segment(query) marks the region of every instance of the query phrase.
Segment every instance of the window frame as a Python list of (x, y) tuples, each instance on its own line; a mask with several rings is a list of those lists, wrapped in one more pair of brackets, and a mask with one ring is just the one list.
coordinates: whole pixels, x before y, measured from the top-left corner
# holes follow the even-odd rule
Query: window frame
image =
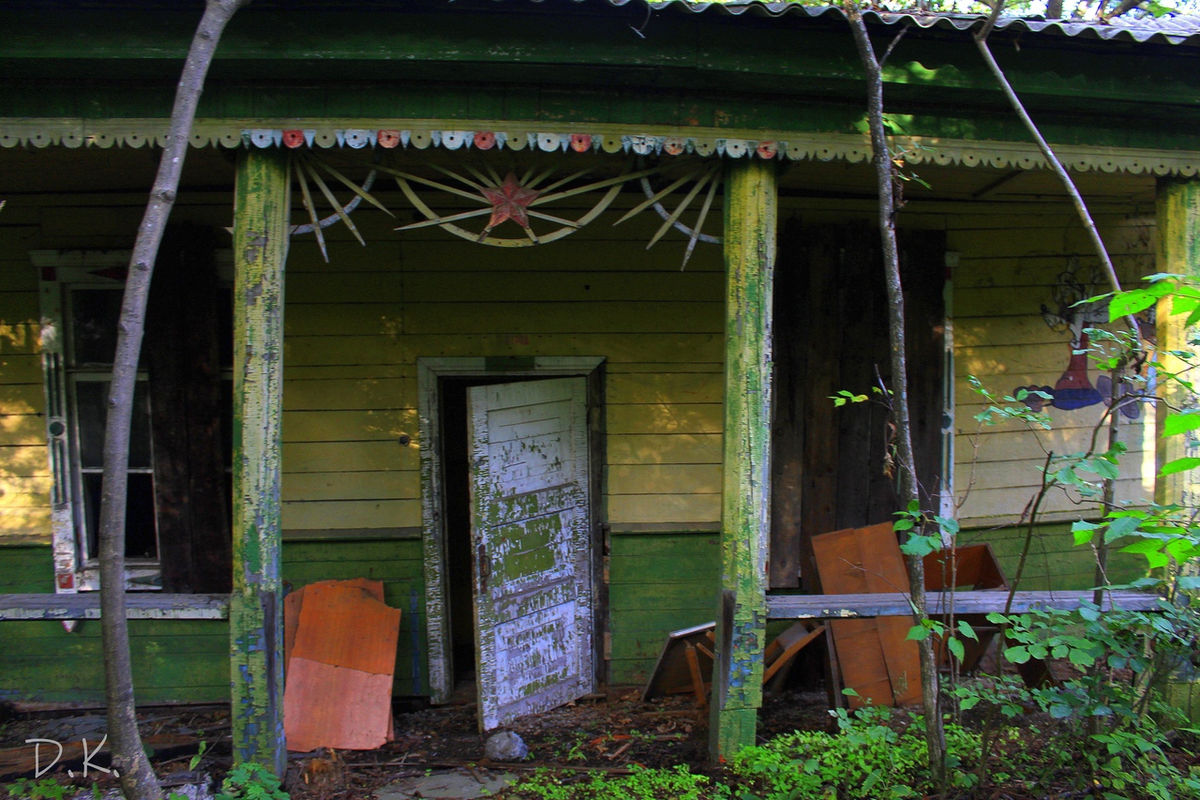
[[(99, 561), (89, 552), (84, 520), (83, 473), (74, 383), (78, 380), (101, 381), (112, 374), (95, 363), (71, 367), (69, 357), (69, 292), (78, 289), (122, 289), (131, 254), (130, 250), (31, 250), (28, 255), (38, 272), (46, 436), (51, 482), (51, 533), (56, 594), (69, 594), (99, 590)], [(161, 591), (161, 567), (157, 558), (126, 558), (125, 591)], [(232, 253), (228, 250), (217, 250), (218, 275), (222, 283), (232, 284)], [(153, 474), (153, 455), (149, 469), (132, 469), (128, 471)], [(145, 381), (149, 377), (144, 370), (138, 370), (137, 381)]]

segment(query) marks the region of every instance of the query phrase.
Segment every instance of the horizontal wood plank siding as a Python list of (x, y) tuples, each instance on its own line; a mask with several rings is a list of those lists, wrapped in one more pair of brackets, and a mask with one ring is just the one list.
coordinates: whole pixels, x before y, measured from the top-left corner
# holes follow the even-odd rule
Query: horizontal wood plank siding
[[(420, 541), (411, 540), (286, 542), (283, 549), (283, 577), (289, 591), (319, 580), (364, 577), (384, 581), (386, 603), (402, 610), (393, 694), (401, 697), (427, 693), (424, 660), (424, 594)], [(80, 620), (71, 634), (57, 621), (0, 622), (0, 636), (6, 642), (0, 660), (0, 702), (101, 705), (103, 701), (103, 661), (98, 620)], [(225, 620), (130, 620), (130, 636), (138, 703), (227, 702), (229, 697), (229, 630)], [(49, 546), (0, 547), (0, 593), (52, 592), (52, 566)]]
[[(50, 543), (49, 473), (44, 415), (45, 405), (41, 367), (38, 280), (27, 253), (38, 234), (39, 212), (37, 208), (8, 202), (0, 219), (0, 543)], [(52, 572), (43, 576), (48, 584), (52, 579)]]
[[(650, 214), (612, 228), (621, 211), (609, 212), (578, 234), (541, 248), (483, 248), (431, 229), (394, 233), (397, 222), (365, 206), (353, 216), (369, 245), (363, 249), (338, 226), (328, 230), (330, 263), (324, 263), (311, 236), (294, 240), (287, 267), (282, 493), (285, 540), (283, 577), (294, 588), (328, 578), (369, 577), (385, 581), (386, 602), (402, 610), (395, 694), (428, 692), (421, 539), (408, 537), (422, 526), (417, 409), (417, 358), (464, 356), (601, 356), (605, 358), (602, 518), (612, 527), (608, 621), (612, 640), (610, 677), (618, 685), (644, 682), (667, 631), (713, 620), (717, 584), (723, 412), (721, 248), (700, 244), (684, 272), (679, 270), (683, 245), (675, 232), (647, 252), (646, 243), (661, 222)], [(1075, 257), (1084, 268), (1094, 262), (1077, 222), (1064, 203), (911, 201), (900, 214), (900, 226), (945, 230), (950, 250), (961, 254), (954, 280), (956, 487), (972, 490), (961, 510), (966, 542), (990, 541), (1011, 576), (1024, 534), (1008, 526), (1032, 493), (1046, 446), (1060, 452), (1081, 448), (1101, 407), (1051, 412), (1055, 429), (1038, 437), (1009, 425), (986, 430), (976, 448), (968, 439), (981, 403), (965, 384), (971, 374), (1001, 394), (1027, 384), (1055, 385), (1069, 358), (1068, 335), (1049, 329), (1041, 314), (1059, 275)], [(146, 198), (138, 192), (85, 195), (28, 194), (9, 202), (0, 216), (0, 546), (0, 585), (1, 592), (51, 591), (49, 482), (38, 336), (37, 276), (27, 250), (129, 248)], [(228, 637), (224, 622), (142, 620), (133, 625), (140, 702), (216, 700), (228, 697)], [(71, 635), (57, 622), (4, 623), (0, 635), (17, 643), (0, 657), (0, 687), (45, 702), (101, 700), (98, 625), (87, 620)], [(1125, 280), (1153, 271), (1153, 208), (1137, 201), (1098, 206), (1098, 222)], [(1072, 546), (1065, 524), (1039, 528), (1023, 589), (1080, 589), (1091, 584), (1090, 552)], [(1117, 495), (1130, 501), (1149, 496), (1153, 478), (1151, 432), (1140, 422), (1124, 428), (1129, 446)], [(786, 197), (780, 211), (816, 224), (870, 221), (873, 205), (866, 199)], [(174, 218), (221, 228), (230, 218), (229, 192), (182, 193)], [(1051, 521), (1080, 513), (1068, 498), (1054, 496), (1047, 505)], [(1138, 564), (1118, 557), (1113, 577), (1134, 577)], [(385, 202), (395, 210), (407, 207), (393, 187)], [(613, 206), (627, 208), (637, 199), (628, 193)]]
[[(951, 213), (945, 217), (949, 250), (959, 253), (959, 264), (953, 271), (954, 289), (956, 488), (961, 504), (958, 517), (965, 527), (998, 525), (1015, 521), (1028, 499), (1037, 491), (1047, 450), (1060, 454), (1084, 451), (1105, 408), (1099, 404), (1077, 409), (1047, 408), (1053, 429), (1033, 432), (1014, 422), (980, 428), (973, 418), (986, 407), (982, 398), (969, 386), (968, 377), (977, 377), (987, 389), (1002, 397), (1026, 386), (1054, 387), (1064, 375), (1072, 354), (1070, 331), (1051, 328), (1042, 312), (1059, 312), (1054, 290), (1073, 269), (1090, 296), (1111, 290), (1105, 281), (1086, 281), (1095, 271), (1096, 258), (1076, 215), (1065, 204), (1044, 206), (1040, 215), (1012, 205), (1013, 217), (998, 213)], [(1154, 209), (1132, 205), (1120, 213), (1098, 208), (1095, 219), (1126, 288), (1154, 270)], [(1120, 501), (1140, 501), (1153, 497), (1153, 409), (1143, 404), (1138, 420), (1122, 419), (1122, 441), (1130, 450), (1122, 459), (1117, 495)], [(1077, 498), (1055, 490), (1048, 497), (1041, 517), (1048, 522), (1096, 515), (1096, 504), (1080, 504)], [(1059, 565), (1087, 563), (1069, 550), (1058, 553)], [(1086, 377), (1094, 387), (1102, 375), (1089, 363)], [(1007, 530), (992, 535), (993, 541), (1004, 541)], [(1114, 327), (1086, 322), (1083, 327)], [(1047, 579), (1059, 569), (1048, 566)]]
[(636, 685), (645, 683), (669, 631), (712, 621), (716, 610), (719, 564), (718, 536), (712, 534), (631, 534), (612, 536), (610, 579), (611, 680), (616, 685)]

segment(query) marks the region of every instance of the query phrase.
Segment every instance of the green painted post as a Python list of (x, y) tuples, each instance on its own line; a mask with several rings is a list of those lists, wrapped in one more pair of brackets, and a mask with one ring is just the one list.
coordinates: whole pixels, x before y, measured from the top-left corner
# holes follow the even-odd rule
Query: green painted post
[[(1156, 212), (1158, 240), (1156, 272), (1169, 272), (1200, 278), (1200, 180), (1161, 179), (1158, 185)], [(1194, 409), (1197, 405), (1195, 397), (1177, 383), (1160, 381), (1156, 390), (1167, 402), (1157, 407), (1156, 463), (1159, 470), (1167, 462), (1178, 458), (1200, 456), (1200, 443), (1192, 436), (1161, 437), (1168, 409)], [(1178, 350), (1198, 352), (1181, 315), (1169, 316), (1168, 300), (1163, 299), (1157, 310), (1157, 353), (1166, 371), (1175, 372), (1186, 370), (1188, 366), (1183, 360), (1169, 354)], [(1164, 690), (1164, 700), (1193, 721), (1200, 719), (1200, 676), (1186, 663), (1168, 678)], [(1200, 500), (1200, 468), (1156, 478), (1155, 499), (1157, 503), (1193, 506)]]
[(233, 246), (235, 267), (234, 304), (233, 514), (233, 589), (230, 605), (231, 664), (231, 708), (234, 761), (254, 761), (270, 766), (282, 777), (286, 762), (282, 709), (283, 676), (282, 593), (280, 576), (281, 526), (280, 489), (280, 453), (283, 334), (283, 278), (289, 238), (290, 182), (287, 155), (276, 150), (249, 149), (240, 154), (236, 176)]
[[(1156, 272), (1170, 272), (1200, 278), (1200, 180), (1162, 179), (1158, 185), (1156, 217), (1157, 215), (1158, 243)], [(1187, 456), (1200, 456), (1200, 444), (1192, 437), (1175, 436), (1164, 439), (1161, 434), (1169, 405), (1174, 408), (1192, 407), (1196, 404), (1187, 391), (1176, 382), (1159, 382), (1158, 391), (1169, 403), (1159, 404), (1157, 417), (1158, 431), (1156, 457), (1159, 469), (1168, 461)], [(1169, 306), (1158, 307), (1156, 334), (1160, 359), (1169, 371), (1185, 370), (1188, 366), (1169, 353), (1179, 350), (1197, 350), (1189, 341), (1183, 315), (1171, 316)], [(1156, 483), (1156, 501), (1163, 504), (1176, 503), (1191, 505), (1200, 500), (1200, 470), (1190, 470), (1165, 477), (1158, 477)]]
[(755, 743), (757, 712), (761, 705), (769, 533), (772, 285), (776, 245), (777, 203), (775, 164), (748, 156), (728, 163), (725, 197), (724, 247), (726, 271), (725, 392), (723, 452), (722, 559), (720, 595), (717, 610), (714, 675), (709, 744), (711, 760), (718, 763), (741, 747)]

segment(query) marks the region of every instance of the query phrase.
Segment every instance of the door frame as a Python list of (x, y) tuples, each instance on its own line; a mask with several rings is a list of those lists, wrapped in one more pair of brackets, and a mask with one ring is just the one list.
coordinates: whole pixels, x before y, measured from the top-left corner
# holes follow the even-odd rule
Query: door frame
[(602, 581), (603, 547), (600, 507), (604, 439), (604, 357), (569, 356), (541, 357), (517, 356), (481, 357), (437, 357), (417, 358), (418, 422), (422, 518), (423, 568), (425, 587), (427, 670), (432, 703), (447, 703), (453, 691), (452, 645), (447, 613), (446, 538), (444, 510), (445, 495), (441, 445), (442, 435), (440, 377), (512, 378), (581, 377), (587, 378), (587, 412), (589, 475), (589, 513), (593, 544), (592, 553), (593, 613), (594, 685), (603, 666), (604, 610), (607, 605), (607, 585)]

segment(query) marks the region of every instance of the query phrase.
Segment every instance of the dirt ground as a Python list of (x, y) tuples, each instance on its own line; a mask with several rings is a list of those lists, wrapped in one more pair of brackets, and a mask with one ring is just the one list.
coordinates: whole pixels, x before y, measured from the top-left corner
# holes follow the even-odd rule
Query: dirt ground
[[(395, 780), (445, 768), (506, 769), (522, 772), (544, 767), (566, 770), (600, 769), (621, 773), (636, 765), (651, 767), (685, 764), (698, 771), (707, 771), (708, 708), (700, 708), (691, 695), (677, 695), (641, 702), (639, 690), (628, 690), (607, 698), (581, 700), (554, 710), (524, 718), (505, 728), (520, 734), (531, 754), (519, 764), (493, 764), (484, 757), (485, 735), (478, 733), (475, 703), (420, 707), (415, 703), (397, 703), (394, 741), (375, 751), (292, 754), (286, 786), (297, 800), (363, 797)], [(181, 781), (191, 777), (190, 762), (203, 742), (205, 751), (196, 769), (220, 777), (231, 765), (228, 709), (218, 707), (150, 708), (139, 713), (143, 737), (157, 743), (153, 760), (159, 773)], [(65, 742), (87, 738), (92, 749), (102, 737), (105, 724), (102, 711), (71, 714), (10, 714), (0, 724), (0, 749), (19, 748), (29, 739), (52, 739)], [(825, 691), (789, 691), (767, 698), (761, 716), (764, 739), (786, 731), (824, 728), (829, 720)], [(51, 771), (68, 783), (67, 769), (78, 770), (82, 764), (64, 759)], [(94, 772), (85, 779), (77, 774), (74, 782), (87, 789), (97, 780)], [(91, 763), (107, 766), (107, 758), (97, 757)], [(102, 776), (98, 782), (102, 789), (112, 782)]]

